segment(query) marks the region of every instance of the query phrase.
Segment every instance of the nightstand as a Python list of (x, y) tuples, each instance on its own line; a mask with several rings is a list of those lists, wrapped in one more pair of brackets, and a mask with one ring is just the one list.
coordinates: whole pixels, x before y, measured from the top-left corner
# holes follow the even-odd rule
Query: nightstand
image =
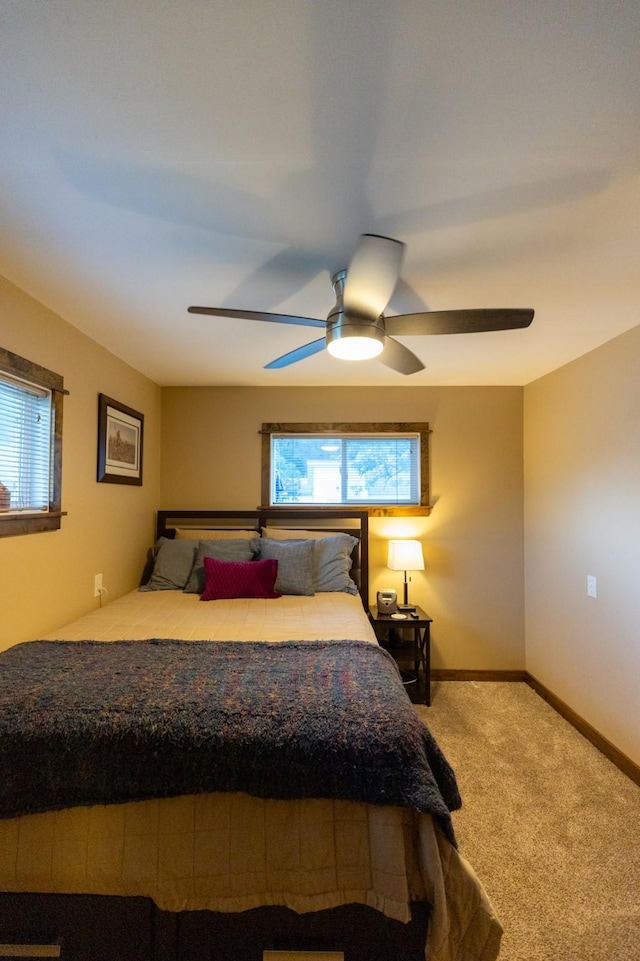
[[(430, 651), (430, 628), (432, 620), (426, 612), (416, 605), (414, 618), (408, 611), (406, 619), (398, 619), (387, 613), (379, 613), (376, 606), (370, 606), (369, 617), (379, 643), (391, 654), (399, 666), (409, 663), (413, 665), (413, 674), (406, 687), (412, 699), (417, 701), (422, 691), (420, 666), (422, 666), (424, 686), (424, 703), (429, 707), (431, 703), (430, 682), (431, 678)], [(416, 694), (411, 688), (415, 684)]]

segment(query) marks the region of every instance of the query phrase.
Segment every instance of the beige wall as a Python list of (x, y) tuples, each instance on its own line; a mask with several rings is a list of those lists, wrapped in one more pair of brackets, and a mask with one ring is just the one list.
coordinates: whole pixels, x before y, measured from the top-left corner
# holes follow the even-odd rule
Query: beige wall
[[(640, 764), (640, 326), (525, 388), (526, 657), (528, 670), (635, 762)], [(597, 600), (585, 594), (588, 573), (597, 577)]]
[(371, 534), (371, 596), (381, 587), (395, 587), (400, 593), (403, 575), (386, 569), (386, 540), (393, 536), (422, 538), (427, 571), (414, 574), (409, 596), (433, 616), (433, 662), (436, 667), (488, 669), (524, 668), (523, 557), (522, 394), (521, 388), (164, 388), (162, 392), (162, 445), (161, 500), (163, 508), (253, 509), (260, 504), (260, 427), (262, 422), (401, 421), (428, 421), (431, 427), (431, 484), (433, 511), (429, 517), (372, 519)]
[[(152, 542), (159, 487), (160, 388), (5, 280), (0, 278), (0, 346), (61, 374), (69, 394), (64, 400), (62, 508), (68, 512), (59, 531), (0, 538), (0, 648), (40, 635), (99, 605), (93, 596), (94, 574), (103, 573), (110, 600), (137, 585), (148, 545)], [(142, 488), (96, 482), (98, 393), (102, 392), (145, 414), (145, 434)]]

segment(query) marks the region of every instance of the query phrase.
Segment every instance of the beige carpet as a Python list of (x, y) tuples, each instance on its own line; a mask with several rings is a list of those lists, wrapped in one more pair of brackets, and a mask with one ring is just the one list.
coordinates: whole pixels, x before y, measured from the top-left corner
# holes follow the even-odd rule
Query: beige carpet
[(453, 816), (460, 849), (478, 874), (505, 928), (499, 961), (640, 961), (640, 790), (524, 683), (439, 682), (432, 687), (432, 707), (416, 707), (442, 746), (457, 775), (464, 807)]

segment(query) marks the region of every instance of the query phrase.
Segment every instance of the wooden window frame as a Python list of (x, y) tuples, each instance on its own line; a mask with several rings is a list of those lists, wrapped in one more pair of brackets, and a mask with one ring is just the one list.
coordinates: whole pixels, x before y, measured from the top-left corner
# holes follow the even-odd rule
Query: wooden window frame
[(37, 533), (60, 529), (62, 517), (67, 515), (61, 508), (62, 472), (63, 397), (69, 392), (64, 387), (63, 377), (48, 369), (0, 347), (0, 371), (18, 378), (34, 385), (51, 391), (52, 403), (51, 433), (50, 438), (51, 478), (48, 511), (0, 513), (0, 537)]
[[(429, 437), (431, 432), (428, 423), (420, 422), (379, 422), (375, 423), (263, 423), (261, 429), (262, 441), (261, 504), (271, 511), (277, 511), (279, 507), (270, 504), (271, 478), (271, 438), (272, 434), (360, 434), (396, 434), (417, 433), (420, 438), (420, 505), (357, 505), (358, 509), (367, 511), (370, 516), (427, 516), (431, 513), (429, 478), (430, 480)], [(340, 505), (332, 504), (333, 509), (341, 506), (347, 509), (356, 505)], [(323, 505), (314, 505), (314, 510), (323, 510)], [(309, 505), (300, 505), (300, 509), (309, 509)], [(286, 505), (287, 510), (292, 511), (292, 505)]]

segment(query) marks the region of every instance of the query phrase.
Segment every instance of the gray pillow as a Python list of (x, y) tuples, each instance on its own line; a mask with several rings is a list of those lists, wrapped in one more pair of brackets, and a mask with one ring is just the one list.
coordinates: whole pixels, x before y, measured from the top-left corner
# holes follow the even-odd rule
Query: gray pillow
[(194, 562), (197, 546), (196, 542), (180, 541), (164, 538), (160, 538), (154, 546), (154, 561), (152, 573), (147, 583), (140, 586), (139, 591), (178, 590), (182, 590), (189, 578)]
[(314, 566), (313, 564), (315, 592), (346, 592), (354, 595), (358, 593), (358, 588), (349, 574), (352, 564), (352, 552), (358, 541), (355, 537), (342, 533), (315, 540)]
[(311, 540), (278, 540), (266, 538), (261, 538), (259, 544), (259, 559), (276, 559), (278, 563), (278, 572), (275, 584), (273, 589), (281, 594), (298, 595), (314, 595), (313, 561), (315, 542)]
[(191, 543), (197, 546), (194, 563), (189, 577), (184, 588), (184, 593), (195, 593), (202, 594), (205, 586), (205, 573), (203, 559), (209, 557), (223, 561), (252, 561), (256, 554), (259, 538), (249, 539), (226, 539), (218, 540), (182, 541), (182, 543)]

